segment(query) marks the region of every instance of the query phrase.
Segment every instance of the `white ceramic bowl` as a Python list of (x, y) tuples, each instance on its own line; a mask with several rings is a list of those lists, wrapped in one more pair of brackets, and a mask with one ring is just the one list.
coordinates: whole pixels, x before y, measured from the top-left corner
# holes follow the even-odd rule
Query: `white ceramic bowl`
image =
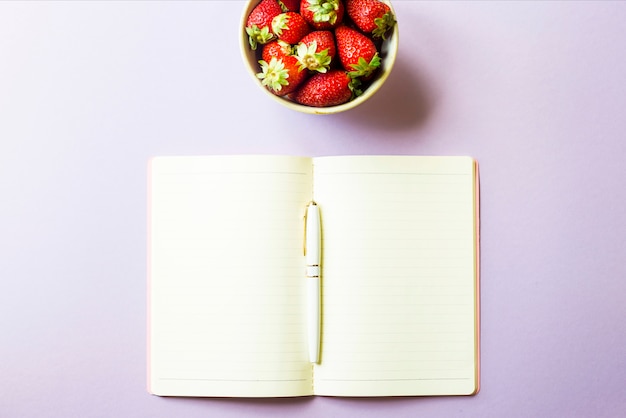
[[(305, 113), (314, 114), (334, 114), (355, 108), (369, 99), (380, 89), (389, 76), (396, 59), (398, 48), (398, 39), (399, 35), (398, 22), (394, 27), (391, 33), (383, 43), (380, 52), (382, 63), (376, 77), (362, 94), (349, 102), (340, 105), (327, 107), (313, 107), (302, 105), (283, 97), (272, 94), (267, 88), (262, 85), (260, 81), (256, 76), (260, 69), (258, 62), (260, 60), (261, 46), (255, 51), (251, 49), (249, 43), (245, 28), (248, 16), (260, 0), (247, 0), (244, 8), (239, 27), (240, 35), (240, 50), (248, 72), (256, 84), (273, 100), (290, 109)], [(395, 16), (393, 8), (390, 1), (383, 0), (391, 9)]]

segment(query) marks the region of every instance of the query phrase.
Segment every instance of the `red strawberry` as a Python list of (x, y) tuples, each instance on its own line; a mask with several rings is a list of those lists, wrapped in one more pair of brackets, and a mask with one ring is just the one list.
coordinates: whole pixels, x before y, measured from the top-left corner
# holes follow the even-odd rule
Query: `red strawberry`
[(314, 29), (332, 29), (336, 27), (342, 22), (345, 10), (342, 0), (302, 0), (300, 8), (300, 13)]
[(360, 77), (365, 80), (369, 79), (375, 71), (379, 68), (381, 61), (374, 43), (371, 39), (354, 29), (344, 26), (340, 26), (335, 31), (337, 46), (337, 52), (342, 65), (352, 78)]
[(255, 50), (258, 44), (265, 44), (275, 37), (271, 31), (271, 25), (273, 18), (283, 12), (277, 0), (262, 0), (252, 11), (248, 17), (246, 25), (246, 31), (249, 37), (249, 42), (252, 49)]
[(295, 12), (285, 12), (287, 13), (282, 13), (274, 17), (272, 21), (272, 31), (279, 39), (290, 44), (296, 44), (306, 35), (311, 31), (311, 29), (305, 19), (299, 14)]
[(279, 40), (275, 40), (268, 43), (263, 47), (262, 55), (262, 59), (267, 62), (270, 62), (272, 57), (276, 58), (281, 59), (287, 56), (292, 55), (292, 49), (291, 45)]
[(317, 46), (316, 52), (320, 52), (327, 49), (328, 51), (328, 56), (335, 59), (336, 53), (335, 37), (331, 31), (323, 31), (313, 31), (301, 39), (300, 43), (303, 43), (309, 46), (314, 42), (316, 42)]
[(358, 80), (352, 80), (346, 72), (341, 70), (332, 70), (325, 73), (317, 73), (303, 83), (302, 87), (295, 93), (294, 100), (299, 103), (304, 105), (316, 107), (327, 107), (342, 104), (347, 102), (355, 95), (360, 94), (360, 91), (356, 90), (354, 84)]
[(385, 39), (388, 32), (397, 23), (393, 14), (388, 5), (379, 0), (346, 0), (346, 9), (347, 13), (361, 31), (374, 37)]
[(283, 11), (288, 12), (286, 11), (298, 12), (300, 8), (300, 0), (279, 0), (279, 4), (280, 4)]
[(296, 48), (295, 53), (303, 68), (306, 68), (313, 71), (323, 72), (327, 71), (336, 55), (336, 48), (333, 33), (329, 31), (313, 31), (304, 37)]
[(307, 71), (302, 71), (298, 60), (292, 55), (286, 55), (281, 58), (271, 57), (270, 61), (260, 60), (261, 72), (257, 74), (263, 85), (267, 87), (269, 91), (278, 96), (284, 96), (292, 92), (306, 79), (308, 75)]

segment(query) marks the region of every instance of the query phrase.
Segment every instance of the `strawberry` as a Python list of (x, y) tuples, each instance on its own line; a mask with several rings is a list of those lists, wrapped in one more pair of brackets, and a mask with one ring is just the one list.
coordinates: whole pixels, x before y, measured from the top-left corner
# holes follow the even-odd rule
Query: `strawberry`
[(258, 44), (264, 44), (275, 38), (271, 30), (271, 25), (273, 18), (283, 12), (277, 0), (262, 0), (252, 11), (247, 18), (246, 27), (246, 33), (248, 34), (250, 46), (254, 50), (256, 49)]
[(379, 68), (381, 61), (375, 45), (373, 41), (365, 35), (356, 30), (344, 25), (339, 27), (335, 30), (335, 34), (337, 45), (337, 52), (342, 65), (352, 78), (360, 77), (365, 80), (369, 79), (375, 71)]
[(294, 12), (298, 12), (300, 8), (300, 0), (279, 0), (279, 4), (280, 4), (283, 11), (285, 12), (290, 11)]
[(301, 39), (300, 43), (303, 43), (309, 46), (314, 42), (316, 42), (317, 46), (316, 52), (320, 52), (324, 50), (328, 50), (328, 56), (334, 59), (336, 55), (336, 51), (335, 38), (331, 31), (313, 31)]
[(294, 94), (294, 100), (299, 103), (304, 105), (316, 107), (325, 107), (339, 105), (347, 102), (360, 93), (356, 88), (358, 81), (351, 79), (347, 72), (340, 70), (332, 70), (325, 73), (317, 73), (304, 82), (301, 88)]
[(282, 13), (274, 17), (272, 21), (272, 31), (279, 39), (290, 44), (296, 44), (306, 35), (311, 31), (311, 29), (306, 21), (299, 13), (293, 12), (285, 12), (287, 13)]
[(280, 58), (272, 56), (269, 62), (260, 59), (261, 72), (256, 75), (261, 81), (263, 85), (267, 87), (269, 91), (278, 96), (284, 96), (292, 92), (306, 79), (308, 75), (307, 71), (302, 71), (298, 60), (292, 55), (286, 55)]
[(314, 71), (323, 72), (327, 71), (336, 55), (336, 48), (333, 33), (329, 31), (313, 31), (303, 38), (295, 49), (295, 53), (302, 67)]
[(342, 0), (302, 0), (300, 8), (300, 13), (314, 29), (332, 29), (336, 27), (342, 22), (345, 10)]
[(292, 55), (292, 49), (291, 45), (279, 40), (274, 40), (264, 45), (262, 53), (262, 61), (270, 62), (272, 57), (277, 57), (275, 58), (281, 59), (289, 55)]
[(360, 30), (367, 34), (371, 34), (373, 37), (385, 39), (388, 32), (393, 28), (396, 23), (393, 13), (388, 5), (379, 0), (346, 0), (346, 12)]

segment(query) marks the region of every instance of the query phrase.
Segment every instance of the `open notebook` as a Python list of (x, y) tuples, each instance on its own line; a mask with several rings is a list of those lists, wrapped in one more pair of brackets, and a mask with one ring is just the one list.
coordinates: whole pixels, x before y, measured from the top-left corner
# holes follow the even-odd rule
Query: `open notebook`
[[(210, 156), (202, 157), (157, 157), (150, 162), (149, 201), (149, 269), (148, 390), (155, 395), (231, 397), (468, 395), (478, 391), (478, 253), (477, 170), (475, 161), (468, 157), (358, 156), (309, 158), (284, 156)], [(320, 206), (322, 230), (322, 308), (321, 353), (319, 365), (308, 361), (303, 243), (305, 210), (312, 199)]]

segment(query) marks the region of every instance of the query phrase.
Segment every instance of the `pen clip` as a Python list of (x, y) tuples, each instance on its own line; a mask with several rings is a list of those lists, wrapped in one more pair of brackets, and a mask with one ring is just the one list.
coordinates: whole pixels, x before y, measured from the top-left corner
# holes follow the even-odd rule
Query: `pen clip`
[(307, 220), (308, 210), (311, 205), (317, 205), (315, 201), (311, 200), (307, 205), (305, 210), (304, 219), (304, 225), (303, 246), (303, 255), (306, 256), (307, 248), (306, 249), (307, 227)]

